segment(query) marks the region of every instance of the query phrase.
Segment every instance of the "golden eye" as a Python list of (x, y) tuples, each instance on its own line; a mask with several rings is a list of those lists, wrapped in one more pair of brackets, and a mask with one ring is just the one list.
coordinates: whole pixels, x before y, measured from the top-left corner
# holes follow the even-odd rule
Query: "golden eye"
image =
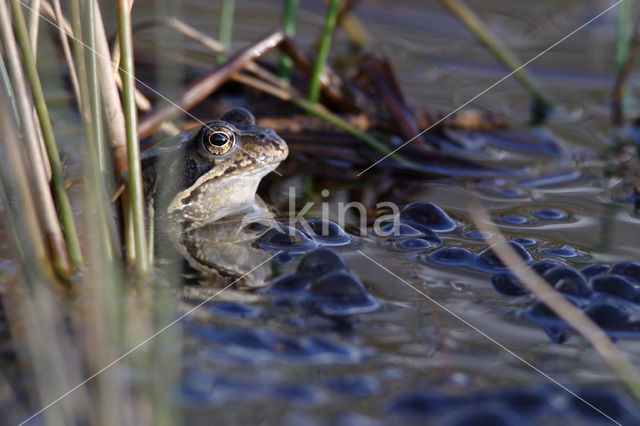
[(210, 154), (217, 155), (222, 155), (228, 152), (233, 147), (235, 140), (234, 134), (230, 130), (223, 127), (212, 127), (206, 129), (203, 133), (201, 142), (203, 146)]

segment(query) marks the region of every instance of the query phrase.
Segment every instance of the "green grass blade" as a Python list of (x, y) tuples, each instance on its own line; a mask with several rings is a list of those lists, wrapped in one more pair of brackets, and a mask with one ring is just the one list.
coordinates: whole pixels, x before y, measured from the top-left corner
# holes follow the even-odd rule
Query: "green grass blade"
[[(227, 51), (230, 46), (232, 38), (232, 32), (235, 4), (235, 0), (223, 0), (220, 13), (219, 30), (218, 41), (224, 46)], [(222, 62), (226, 60), (227, 56), (224, 54), (218, 54), (218, 62)]]
[(326, 61), (329, 52), (333, 30), (336, 24), (339, 2), (339, 0), (330, 0), (327, 11), (323, 30), (318, 49), (309, 87), (309, 101), (314, 103), (318, 102), (321, 87), (320, 80), (320, 76)]
[(125, 0), (117, 0), (116, 4), (118, 32), (121, 52), (120, 73), (122, 79), (123, 97), (123, 108), (125, 116), (127, 147), (128, 178), (127, 187), (127, 198), (132, 221), (135, 245), (136, 267), (139, 274), (144, 275), (148, 273), (149, 267), (144, 221), (144, 205), (140, 156), (140, 151), (137, 133), (137, 114), (134, 95), (134, 69), (131, 25), (129, 9), (129, 2)]
[[(287, 36), (292, 37), (295, 35), (296, 16), (299, 0), (285, 0), (283, 9), (282, 24), (283, 30)], [(281, 79), (286, 82), (290, 81), (290, 76), (293, 65), (292, 59), (286, 55), (281, 53), (279, 57), (278, 72)]]

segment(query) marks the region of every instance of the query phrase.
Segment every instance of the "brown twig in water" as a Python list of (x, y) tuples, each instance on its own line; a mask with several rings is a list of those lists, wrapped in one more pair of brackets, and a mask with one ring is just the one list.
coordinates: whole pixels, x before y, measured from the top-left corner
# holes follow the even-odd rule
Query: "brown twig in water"
[(427, 147), (426, 143), (420, 134), (418, 127), (406, 104), (395, 75), (388, 61), (384, 58), (376, 56), (366, 61), (361, 68), (363, 73), (368, 76), (369, 82), (376, 90), (392, 116), (393, 120), (404, 139), (409, 140), (413, 139), (417, 142), (416, 146)]
[(469, 207), (469, 213), (473, 222), (477, 229), (486, 235), (485, 239), (493, 251), (523, 285), (535, 295), (559, 317), (569, 324), (589, 342), (627, 387), (636, 400), (640, 402), (640, 377), (623, 353), (612, 341), (606, 333), (585, 314), (568, 301), (564, 297), (524, 263), (522, 259), (509, 244), (491, 220), (486, 210), (479, 202), (475, 201)]
[(182, 93), (179, 100), (174, 104), (165, 104), (159, 107), (153, 112), (140, 120), (138, 132), (140, 137), (148, 136), (156, 129), (161, 122), (172, 119), (180, 115), (183, 111), (191, 108), (202, 100), (228, 80), (230, 76), (244, 68), (247, 63), (261, 56), (267, 51), (275, 47), (282, 42), (285, 34), (281, 31), (274, 31), (253, 45), (241, 51), (215, 70), (188, 86)]

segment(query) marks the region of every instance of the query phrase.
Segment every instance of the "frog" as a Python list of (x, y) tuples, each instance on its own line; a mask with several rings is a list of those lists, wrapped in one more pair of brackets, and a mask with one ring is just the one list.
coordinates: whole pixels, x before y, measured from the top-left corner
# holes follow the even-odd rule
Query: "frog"
[[(243, 278), (243, 282), (260, 285), (269, 272), (255, 268), (273, 254), (254, 247), (253, 241), (270, 226), (274, 226), (273, 213), (256, 193), (260, 180), (276, 168), (288, 155), (287, 143), (272, 130), (256, 125), (255, 117), (245, 108), (232, 108), (219, 118), (160, 142), (141, 154), (144, 191), (149, 213), (147, 222), (153, 229), (157, 266), (176, 265), (184, 277), (196, 277), (195, 281), (189, 278), (190, 282), (206, 285), (185, 286), (185, 291), (213, 287)], [(262, 222), (269, 225), (251, 226)]]
[(262, 178), (275, 169), (288, 155), (288, 145), (272, 129), (257, 126), (255, 118), (247, 109), (237, 107), (229, 110), (217, 120), (210, 121), (175, 137), (167, 139), (142, 153), (143, 186), (146, 200), (152, 214), (166, 223), (181, 223), (183, 231), (205, 226), (226, 217), (256, 210), (261, 204), (256, 195), (258, 185)]

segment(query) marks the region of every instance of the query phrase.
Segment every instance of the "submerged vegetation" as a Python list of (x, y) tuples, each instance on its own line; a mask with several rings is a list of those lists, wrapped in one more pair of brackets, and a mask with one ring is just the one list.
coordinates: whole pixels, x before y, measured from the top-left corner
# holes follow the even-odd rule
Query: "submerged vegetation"
[[(273, 114), (260, 123), (284, 135), (296, 157), (284, 166), (287, 176), (300, 172), (313, 175), (333, 189), (356, 188), (356, 179), (382, 175), (393, 183), (403, 178), (408, 187), (427, 178), (506, 176), (512, 171), (481, 156), (470, 157), (440, 150), (439, 131), (511, 131), (507, 116), (463, 109), (482, 93), (447, 114), (409, 106), (391, 64), (380, 52), (367, 53), (362, 46), (367, 32), (356, 16), (357, 1), (328, 0), (317, 42), (310, 50), (295, 38), (298, 0), (282, 1), (282, 25), (244, 49), (233, 50), (234, 0), (222, 0), (216, 39), (173, 16), (134, 20), (136, 7), (132, 0), (116, 0), (114, 4), (70, 0), (63, 11), (59, 0), (0, 0), (0, 36), (2, 43), (0, 99), (0, 199), (5, 239), (9, 242), (13, 266), (0, 285), (3, 311), (8, 320), (15, 357), (6, 382), (0, 379), (0, 390), (11, 393), (18, 407), (9, 414), (17, 424), (41, 416), (45, 424), (180, 424), (176, 395), (181, 373), (179, 328), (171, 326), (185, 317), (176, 298), (181, 280), (179, 267), (158, 273), (154, 267), (154, 223), (143, 190), (140, 146), (154, 143), (160, 135), (175, 135), (203, 115), (215, 115), (238, 97), (238, 85), (244, 98), (258, 97)], [(189, 80), (175, 99), (169, 99), (146, 83), (150, 66), (135, 56), (134, 34), (151, 27), (177, 33), (205, 47), (215, 58), (209, 69), (189, 68)], [(636, 123), (630, 121), (633, 96), (628, 82), (637, 52), (639, 19), (632, 20), (629, 0), (619, 7), (612, 114), (618, 141), (627, 146), (638, 144)], [(463, 1), (440, 0), (522, 85), (532, 100), (532, 123), (544, 122), (558, 105), (515, 54), (510, 51)], [(640, 401), (640, 385), (634, 368), (607, 335), (554, 290), (537, 288), (542, 279), (528, 270), (530, 276), (520, 279), (547, 305), (586, 337), (608, 362), (634, 398)], [(55, 134), (46, 86), (51, 80), (62, 81), (84, 131), (82, 181), (73, 183), (66, 171), (65, 147)], [(345, 32), (358, 63), (340, 72), (328, 60), (337, 30)], [(60, 76), (41, 75), (37, 65), (44, 54), (64, 69)], [(496, 228), (483, 229), (481, 223), (491, 222), (480, 207), (473, 214), (478, 229), (499, 238), (489, 244), (504, 242)], [(543, 138), (514, 135), (529, 149), (557, 148)], [(302, 179), (306, 200), (321, 200), (320, 183)], [(106, 7), (113, 7), (116, 25), (105, 25)], [(38, 47), (44, 37), (59, 50), (55, 53)], [(358, 291), (367, 292), (357, 278), (349, 278)], [(206, 104), (212, 99), (221, 104), (220, 108)], [(209, 108), (205, 114), (197, 113), (197, 108)], [(318, 158), (336, 166), (327, 168)], [(268, 55), (276, 50), (276, 61)]]

